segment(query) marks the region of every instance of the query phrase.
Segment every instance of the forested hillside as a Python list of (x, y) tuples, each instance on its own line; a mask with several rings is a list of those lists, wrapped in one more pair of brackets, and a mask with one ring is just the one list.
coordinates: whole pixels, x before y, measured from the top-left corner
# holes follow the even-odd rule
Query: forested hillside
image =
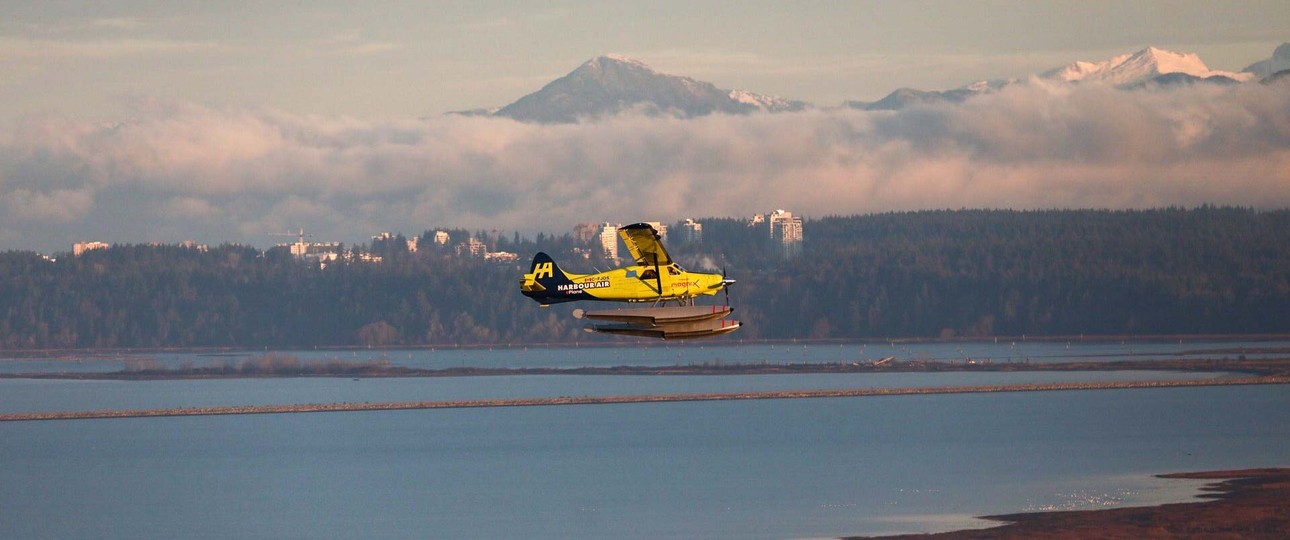
[[(739, 280), (730, 293), (737, 317), (747, 324), (733, 339), (922, 337), (1111, 334), (1241, 334), (1290, 332), (1290, 212), (1207, 207), (1142, 211), (939, 211), (808, 219), (802, 254), (786, 259), (764, 230), (735, 219), (705, 219), (702, 242), (667, 241), (675, 256), (694, 269), (724, 270)], [(401, 238), (362, 247), (385, 258), (380, 262), (336, 262), (323, 269), (298, 261), (283, 251), (224, 245), (205, 251), (174, 246), (119, 246), (49, 261), (31, 252), (0, 253), (0, 346), (9, 349), (52, 348), (225, 346), (242, 347), (613, 342), (616, 338), (582, 333), (567, 304), (544, 309), (518, 294), (518, 281), (534, 251), (546, 250), (571, 271), (590, 271), (593, 264), (569, 253), (577, 244), (569, 235), (528, 239), (514, 235), (487, 239), (494, 249), (520, 253), (521, 262), (498, 264), (436, 248), (407, 253)]]

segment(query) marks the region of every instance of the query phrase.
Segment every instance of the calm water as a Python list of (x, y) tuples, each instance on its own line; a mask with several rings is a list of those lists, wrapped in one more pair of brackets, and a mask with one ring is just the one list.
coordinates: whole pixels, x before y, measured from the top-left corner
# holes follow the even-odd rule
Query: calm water
[[(1157, 480), (1151, 474), (1179, 471), (1290, 465), (1290, 387), (1268, 386), (828, 399), (70, 421), (0, 424), (0, 538), (799, 538), (956, 528), (975, 524), (969, 516), (1051, 508), (1083, 508), (1177, 500), (1193, 493), (1195, 483)], [(500, 397), (959, 384), (1154, 377), (1160, 374), (928, 374), (677, 377), (492, 377), (441, 379), (274, 379), (206, 381), (0, 381), (0, 411)]]

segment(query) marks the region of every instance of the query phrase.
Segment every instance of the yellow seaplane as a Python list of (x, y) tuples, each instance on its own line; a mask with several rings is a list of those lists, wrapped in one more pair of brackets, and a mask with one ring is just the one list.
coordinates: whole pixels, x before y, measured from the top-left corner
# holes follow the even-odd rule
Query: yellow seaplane
[(574, 310), (575, 318), (602, 321), (585, 327), (591, 332), (670, 339), (709, 337), (732, 332), (740, 327), (740, 322), (728, 319), (733, 311), (728, 305), (698, 306), (693, 301), (700, 296), (713, 296), (736, 281), (721, 275), (686, 271), (673, 260), (663, 246), (659, 235), (650, 224), (639, 223), (618, 228), (618, 233), (635, 261), (634, 265), (593, 274), (569, 274), (560, 269), (549, 255), (540, 252), (534, 257), (530, 271), (521, 280), (521, 293), (546, 307), (552, 304), (584, 300), (597, 301), (652, 303), (652, 307), (594, 311)]

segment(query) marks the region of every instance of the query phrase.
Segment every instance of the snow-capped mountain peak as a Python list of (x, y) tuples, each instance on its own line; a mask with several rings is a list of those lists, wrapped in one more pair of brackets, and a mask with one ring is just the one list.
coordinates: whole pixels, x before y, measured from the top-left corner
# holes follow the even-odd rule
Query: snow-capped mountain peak
[(688, 118), (716, 113), (743, 114), (760, 111), (775, 112), (801, 110), (806, 107), (806, 103), (747, 92), (721, 89), (710, 83), (687, 77), (659, 73), (641, 61), (621, 55), (609, 54), (593, 58), (566, 75), (498, 110), (495, 115), (527, 122), (550, 123), (570, 123), (628, 112), (651, 115)]
[(654, 74), (655, 70), (643, 62), (625, 55), (613, 53), (609, 53), (598, 57), (593, 58), (584, 63), (582, 67), (595, 68), (603, 68), (608, 64), (616, 64), (640, 69)]
[(742, 90), (731, 90), (728, 95), (732, 101), (752, 106), (761, 111), (772, 112), (780, 112), (801, 110), (806, 107), (805, 103), (776, 96), (770, 96)]
[(1122, 54), (1100, 62), (1078, 61), (1042, 74), (1041, 78), (1072, 82), (1099, 82), (1116, 86), (1128, 86), (1143, 83), (1165, 74), (1180, 73), (1203, 79), (1215, 76), (1221, 76), (1240, 81), (1249, 79), (1250, 75), (1212, 70), (1194, 53), (1181, 53), (1150, 46), (1142, 50), (1131, 54)]
[(1132, 55), (1123, 54), (1102, 62), (1077, 61), (1062, 67), (1041, 74), (1041, 78), (1052, 79), (1068, 82), (1075, 82), (1095, 78), (1112, 67), (1121, 64)]

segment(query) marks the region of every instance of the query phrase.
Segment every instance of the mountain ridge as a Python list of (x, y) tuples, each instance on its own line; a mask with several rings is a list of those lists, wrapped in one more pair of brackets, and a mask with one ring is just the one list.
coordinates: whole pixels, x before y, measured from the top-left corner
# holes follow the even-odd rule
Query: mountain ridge
[(1260, 79), (1264, 79), (1290, 69), (1290, 43), (1283, 43), (1275, 49), (1272, 56), (1268, 59), (1253, 63), (1241, 71), (1251, 73)]
[[(611, 53), (590, 59), (569, 73), (503, 107), (452, 112), (457, 115), (500, 117), (531, 123), (576, 123), (631, 112), (657, 117), (692, 118), (714, 114), (737, 114), (793, 112), (817, 108), (808, 102), (736, 89), (722, 89), (711, 83), (689, 77), (660, 73), (638, 59)], [(947, 90), (896, 89), (878, 101), (845, 101), (838, 107), (873, 111), (902, 109), (909, 106), (942, 103), (958, 104), (979, 95), (996, 91), (1008, 86), (1040, 81), (1055, 84), (1102, 84), (1126, 90), (1205, 84), (1231, 85), (1256, 80), (1284, 78), (1272, 76), (1290, 68), (1290, 42), (1276, 48), (1271, 58), (1252, 64), (1240, 73), (1210, 69), (1197, 54), (1172, 51), (1152, 46), (1099, 61), (1077, 61), (1022, 78), (983, 80)]]
[(1254, 76), (1224, 71), (1211, 70), (1195, 53), (1181, 53), (1149, 46), (1132, 54), (1122, 54), (1100, 62), (1078, 61), (1040, 74), (1039, 78), (1069, 82), (1098, 82), (1119, 86), (1133, 86), (1167, 74), (1181, 73), (1202, 79), (1217, 76), (1239, 81), (1250, 80)]
[(688, 77), (662, 74), (638, 60), (617, 54), (608, 54), (590, 59), (568, 74), (549, 83), (541, 89), (497, 110), (494, 115), (522, 121), (545, 123), (570, 123), (634, 110), (655, 116), (670, 116), (689, 118), (715, 113), (744, 114), (759, 111), (777, 112), (804, 108), (804, 103), (746, 91), (721, 89), (710, 83)]

